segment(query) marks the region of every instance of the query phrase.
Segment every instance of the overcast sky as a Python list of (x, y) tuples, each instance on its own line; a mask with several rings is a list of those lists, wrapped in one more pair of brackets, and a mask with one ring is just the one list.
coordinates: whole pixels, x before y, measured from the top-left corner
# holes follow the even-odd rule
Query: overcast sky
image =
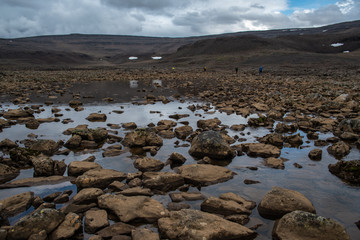
[(181, 37), (253, 30), (262, 30), (286, 28), (308, 27), (321, 26), (340, 22), (358, 20), (360, 19), (360, 0), (306, 0), (302, 1), (288, 0), (274, 0), (270, 1), (264, 0), (0, 0), (0, 38), (10, 38), (45, 35), (79, 33), (90, 34), (104, 34)]

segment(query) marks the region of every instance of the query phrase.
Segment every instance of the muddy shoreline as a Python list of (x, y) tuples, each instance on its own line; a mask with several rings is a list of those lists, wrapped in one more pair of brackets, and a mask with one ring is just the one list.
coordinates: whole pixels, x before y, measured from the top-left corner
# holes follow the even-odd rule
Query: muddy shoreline
[[(1, 216), (2, 223), (1, 234), (18, 231), (15, 227), (20, 218), (30, 213), (40, 206), (34, 203), (55, 192), (64, 197), (63, 203), (53, 199), (45, 202), (44, 208), (55, 207), (62, 214), (76, 213), (79, 219), (86, 219), (95, 214), (106, 214), (105, 221), (123, 222), (139, 229), (148, 228), (155, 234), (160, 233), (161, 239), (169, 238), (178, 230), (169, 228), (168, 221), (195, 216), (205, 219), (204, 211), (234, 222), (240, 222), (239, 217), (234, 217), (235, 213), (249, 219), (244, 226), (259, 234), (255, 239), (270, 239), (275, 221), (283, 216), (282, 210), (263, 208), (266, 196), (273, 187), (278, 186), (304, 194), (319, 216), (334, 219), (344, 226), (351, 239), (356, 239), (360, 233), (355, 224), (359, 215), (355, 197), (359, 192), (358, 163), (352, 160), (359, 160), (360, 135), (360, 77), (356, 68), (340, 69), (283, 68), (269, 70), (260, 75), (252, 68), (241, 69), (237, 75), (235, 71), (220, 69), (187, 69), (183, 68), (167, 69), (142, 68), (138, 69), (105, 69), (34, 71), (1, 71), (0, 78), (1, 125), (0, 138), (2, 145), (1, 164), (19, 169), (11, 149), (21, 148), (44, 153), (47, 157), (32, 156), (27, 169), (22, 169), (13, 186), (5, 180), (0, 188), (13, 188), (8, 192), (0, 189), (0, 201), (16, 194), (34, 191), (26, 207), (18, 213)], [(124, 194), (131, 197), (148, 196), (165, 215), (142, 216), (145, 210), (133, 219), (118, 214), (110, 205), (128, 201)], [(209, 131), (217, 132), (229, 148), (225, 157), (216, 152), (192, 150), (198, 137)], [(217, 167), (235, 173), (214, 179), (200, 180), (186, 174), (187, 168), (196, 164)], [(52, 175), (74, 176), (77, 180), (49, 185), (45, 182), (31, 184), (32, 175), (45, 176), (37, 166), (49, 161), (54, 166)], [(97, 196), (100, 200), (84, 204), (83, 209), (72, 210), (74, 199), (80, 190), (89, 188), (84, 179), (96, 179), (93, 186), (104, 192)], [(74, 226), (73, 239), (93, 239), (106, 225), (91, 228), (91, 223), (85, 221), (84, 225)], [(222, 195), (229, 192), (236, 194), (230, 198), (243, 207), (250, 201), (261, 207), (244, 209), (238, 212), (228, 205), (230, 200)], [(183, 205), (176, 205), (172, 194), (180, 193), (202, 194), (202, 197), (193, 199), (185, 194), (181, 195)], [(143, 136), (155, 133), (143, 144), (132, 142), (131, 133)], [(118, 172), (105, 173), (114, 177), (103, 181), (100, 169), (111, 169)], [(189, 207), (202, 212), (183, 211), (177, 215), (172, 210)], [(78, 173), (74, 174), (76, 161), (87, 166)], [(45, 150), (35, 145), (42, 139), (53, 140), (39, 145), (50, 145)], [(164, 173), (163, 180), (155, 184), (153, 174)], [(60, 230), (56, 227), (45, 234), (52, 239), (58, 239), (53, 232)], [(120, 234), (135, 239), (136, 231)], [(335, 164), (346, 164), (350, 162), (356, 165), (349, 166), (353, 172), (344, 171), (348, 166)], [(256, 234), (247, 231), (248, 237), (254, 238)], [(278, 236), (287, 231), (279, 227)], [(184, 158), (171, 156), (175, 151)], [(65, 165), (64, 172), (58, 174), (60, 167)], [(214, 176), (223, 170), (218, 169), (210, 176)], [(225, 204), (221, 209), (211, 205)], [(18, 239), (9, 233), (7, 239)], [(310, 208), (294, 209), (311, 212)], [(77, 128), (82, 124), (87, 124), (87, 128)], [(144, 199), (136, 198), (141, 206)], [(284, 190), (283, 201), (289, 193)], [(70, 128), (69, 135), (63, 133)], [(95, 159), (85, 160), (92, 155)], [(148, 134), (144, 129), (152, 129)], [(13, 112), (19, 108), (22, 112)], [(246, 201), (238, 198), (245, 197)]]

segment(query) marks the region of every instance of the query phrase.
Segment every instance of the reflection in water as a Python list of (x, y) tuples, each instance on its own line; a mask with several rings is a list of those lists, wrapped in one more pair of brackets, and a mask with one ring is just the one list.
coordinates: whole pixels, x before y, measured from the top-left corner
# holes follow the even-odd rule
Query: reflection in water
[(152, 84), (155, 88), (162, 87), (162, 80), (154, 80), (153, 79)]
[(136, 80), (131, 80), (129, 81), (130, 87), (131, 88), (137, 88), (138, 86), (138, 81)]

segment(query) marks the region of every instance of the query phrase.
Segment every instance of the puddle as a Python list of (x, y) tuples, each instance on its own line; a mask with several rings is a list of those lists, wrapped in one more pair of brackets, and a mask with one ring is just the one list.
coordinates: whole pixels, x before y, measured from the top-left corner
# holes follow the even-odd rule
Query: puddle
[[(201, 192), (208, 196), (215, 196), (230, 191), (259, 203), (265, 194), (274, 186), (278, 186), (295, 190), (301, 192), (313, 203), (318, 214), (325, 217), (333, 218), (345, 226), (352, 239), (356, 239), (359, 235), (359, 231), (354, 223), (360, 219), (359, 200), (360, 187), (349, 186), (328, 171), (328, 164), (338, 162), (335, 158), (327, 153), (326, 147), (318, 147), (323, 150), (322, 160), (317, 162), (308, 159), (308, 152), (314, 148), (314, 141), (308, 140), (305, 133), (298, 131), (303, 138), (305, 148), (283, 148), (280, 156), (287, 159), (284, 170), (273, 169), (263, 165), (263, 158), (253, 158), (246, 156), (237, 156), (226, 166), (231, 170), (237, 173), (233, 179), (227, 182), (201, 188)], [(13, 141), (26, 139), (29, 134), (37, 134), (39, 139), (47, 139), (67, 141), (70, 137), (62, 134), (63, 131), (81, 124), (87, 124), (89, 128), (103, 127), (110, 130), (107, 124), (118, 124), (130, 122), (135, 122), (139, 128), (147, 127), (150, 122), (156, 124), (161, 120), (166, 119), (175, 120), (168, 117), (173, 114), (189, 114), (189, 117), (179, 119), (176, 127), (182, 126), (181, 121), (188, 121), (190, 126), (197, 130), (197, 121), (201, 119), (219, 118), (223, 125), (246, 124), (248, 119), (257, 115), (252, 115), (246, 118), (235, 114), (229, 115), (215, 111), (212, 115), (202, 110), (191, 111), (186, 107), (193, 104), (205, 105), (205, 103), (189, 101), (184, 102), (174, 101), (166, 104), (159, 102), (147, 105), (135, 105), (129, 102), (105, 104), (106, 103), (85, 104), (83, 111), (77, 112), (62, 103), (56, 105), (61, 111), (60, 122), (42, 123), (36, 131), (19, 124), (4, 129), (0, 134), (0, 139), (8, 138)], [(102, 153), (109, 144), (105, 144), (102, 148), (89, 153), (79, 152), (71, 152), (68, 156), (56, 155), (51, 158), (58, 160), (65, 159), (66, 164), (78, 160), (82, 160), (92, 155), (96, 157), (96, 162), (103, 167), (125, 172), (137, 172), (133, 165), (134, 159), (132, 152), (128, 151), (119, 156), (113, 157), (103, 157)], [(144, 87), (138, 81), (134, 80), (129, 82), (95, 82), (90, 88), (99, 90), (94, 93), (98, 99), (104, 96), (113, 96), (118, 102), (125, 93), (127, 97), (135, 95), (135, 91)], [(55, 185), (49, 185), (25, 188), (6, 189), (0, 190), (0, 199), (30, 190), (42, 197), (53, 192), (71, 189), (76, 193), (76, 186), (67, 182)], [(179, 141), (179, 145), (189, 143), (176, 138), (168, 139), (163, 138), (163, 145), (154, 158), (166, 162), (171, 153), (177, 152), (183, 155), (187, 160), (185, 164), (191, 164), (196, 162), (188, 153), (189, 147), (175, 147), (175, 141)], [(270, 239), (274, 221), (268, 220), (261, 217), (255, 208), (250, 216), (251, 221), (245, 226), (250, 227), (256, 224), (263, 224), (256, 231), (260, 235), (255, 239)], [(268, 128), (247, 128), (242, 132), (237, 132), (227, 128), (228, 135), (232, 137), (236, 135), (245, 138), (245, 142), (256, 142), (256, 137), (261, 137), (271, 132)], [(91, 113), (104, 113), (108, 116), (106, 122), (90, 122), (85, 119)], [(52, 106), (43, 106), (44, 111), (34, 115), (38, 118), (54, 117), (51, 111)], [(359, 159), (360, 152), (357, 148), (353, 147), (350, 154), (343, 159), (345, 160)], [(167, 91), (162, 84), (161, 80), (153, 80), (148, 83), (155, 89), (161, 89)], [(32, 177), (33, 169), (22, 170), (17, 179)], [(84, 93), (89, 86), (83, 83), (81, 87), (74, 85), (71, 91), (80, 91)], [(1, 111), (19, 107), (10, 103), (6, 103), (2, 105)], [(166, 205), (171, 199), (167, 196), (154, 196)], [(245, 179), (257, 180), (262, 183), (250, 185), (243, 184)], [(113, 134), (124, 137), (127, 131), (121, 127)], [(193, 208), (200, 209), (201, 200), (194, 202), (189, 202)], [(27, 213), (23, 213), (10, 219), (12, 224)], [(333, 135), (319, 133), (319, 139), (325, 139)], [(66, 124), (60, 123), (66, 118), (71, 118), (74, 122)], [(258, 171), (251, 171), (245, 167), (250, 166), (258, 167)], [(301, 164), (303, 168), (299, 169), (292, 166), (295, 162)], [(170, 166), (166, 166), (162, 171), (171, 171)], [(121, 115), (112, 111), (121, 109)], [(211, 111), (214, 111), (214, 107), (210, 105)], [(168, 96), (173, 92), (167, 92)], [(143, 154), (149, 156), (149, 152)], [(163, 88), (155, 87), (159, 85)], [(57, 205), (58, 209), (62, 205)]]

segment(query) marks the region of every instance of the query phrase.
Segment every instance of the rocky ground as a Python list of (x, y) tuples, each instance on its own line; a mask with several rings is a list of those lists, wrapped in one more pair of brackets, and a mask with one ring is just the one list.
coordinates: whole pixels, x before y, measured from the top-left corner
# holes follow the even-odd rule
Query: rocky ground
[[(246, 226), (254, 210), (258, 211), (262, 218), (276, 220), (272, 234), (273, 239), (351, 239), (345, 227), (333, 219), (317, 215), (313, 202), (300, 192), (275, 186), (267, 192), (260, 202), (255, 202), (231, 191), (217, 196), (204, 196), (200, 188), (229, 181), (236, 174), (225, 166), (236, 157), (244, 155), (263, 158), (266, 165), (272, 168), (283, 169), (285, 159), (280, 156), (284, 147), (302, 147), (304, 143), (300, 130), (317, 146), (327, 146), (326, 151), (338, 161), (322, 171), (329, 171), (357, 191), (360, 184), (360, 159), (343, 160), (353, 149), (360, 148), (360, 77), (357, 69), (340, 69), (286, 68), (269, 70), (258, 76), (255, 69), (243, 68), (236, 74), (230, 70), (209, 69), (205, 72), (201, 69), (165, 69), (144, 68), (140, 69), (102, 69), (35, 71), (0, 71), (0, 86), (1, 102), (13, 102), (18, 107), (0, 112), (0, 146), (2, 153), (0, 160), (0, 188), (7, 189), (71, 181), (77, 188), (76, 194), (70, 191), (56, 192), (42, 198), (29, 191), (0, 200), (0, 239), (83, 239), (85, 233), (92, 239), (256, 239), (258, 226)], [(247, 117), (255, 112), (258, 116), (249, 118), (247, 124), (235, 124), (225, 127), (219, 119), (208, 116), (196, 122), (196, 128), (191, 127), (183, 114), (175, 114), (145, 128), (139, 128), (135, 122), (123, 122), (108, 124), (106, 128), (90, 128), (84, 124), (63, 132), (69, 138), (64, 142), (51, 139), (19, 139), (12, 141), (1, 137), (2, 130), (21, 124), (30, 129), (37, 129), (42, 123), (55, 122), (62, 124), (73, 119), (64, 119), (60, 123), (61, 111), (54, 104), (67, 104), (71, 110), (82, 112), (88, 102), (99, 102), (103, 104), (127, 101), (139, 105), (157, 102), (184, 101), (184, 99), (196, 99), (208, 104), (188, 105), (191, 111), (202, 110), (208, 113), (215, 111)], [(140, 149), (147, 152), (146, 156), (137, 156), (133, 163), (138, 172), (132, 173), (103, 168), (93, 157), (69, 163), (52, 159), (54, 155), (91, 149), (101, 149), (105, 142), (111, 145), (103, 152), (103, 156), (117, 156), (130, 149)], [(175, 152), (166, 159), (157, 160), (156, 155), (163, 145), (163, 140), (173, 138), (187, 142), (189, 153), (198, 162), (189, 164), (182, 154)], [(254, 142), (240, 143), (245, 127), (269, 129), (270, 133)], [(120, 94), (111, 84), (123, 82), (127, 84), (130, 80), (137, 80), (138, 88), (128, 94)], [(85, 117), (90, 122), (105, 122), (108, 114), (95, 112)], [(48, 118), (35, 118), (35, 114), (41, 112), (43, 105), (52, 106), (52, 116)], [(15, 179), (23, 168), (34, 168), (33, 178)], [(309, 152), (309, 160), (321, 161), (323, 153), (319, 147)], [(11, 226), (8, 219), (31, 208), (35, 209)], [(170, 196), (171, 202), (166, 206), (153, 196)], [(200, 209), (192, 209), (186, 201), (202, 201)], [(148, 89), (154, 79), (162, 80), (156, 91)], [(113, 131), (120, 128), (128, 130), (125, 136), (119, 136)], [(320, 133), (330, 133), (334, 135), (325, 140), (318, 139)], [(107, 88), (102, 90), (106, 95), (97, 92), (99, 84), (104, 82), (111, 85), (101, 85)], [(239, 135), (229, 136), (228, 129), (239, 131)], [(171, 165), (171, 171), (162, 171), (166, 165)], [(140, 227), (144, 224), (151, 224), (151, 229)], [(188, 191), (193, 187), (199, 188), (198, 192)], [(252, 180), (247, 180), (249, 184), (257, 183)], [(303, 166), (293, 163), (298, 169)], [(56, 208), (57, 204), (63, 204), (61, 208)]]

